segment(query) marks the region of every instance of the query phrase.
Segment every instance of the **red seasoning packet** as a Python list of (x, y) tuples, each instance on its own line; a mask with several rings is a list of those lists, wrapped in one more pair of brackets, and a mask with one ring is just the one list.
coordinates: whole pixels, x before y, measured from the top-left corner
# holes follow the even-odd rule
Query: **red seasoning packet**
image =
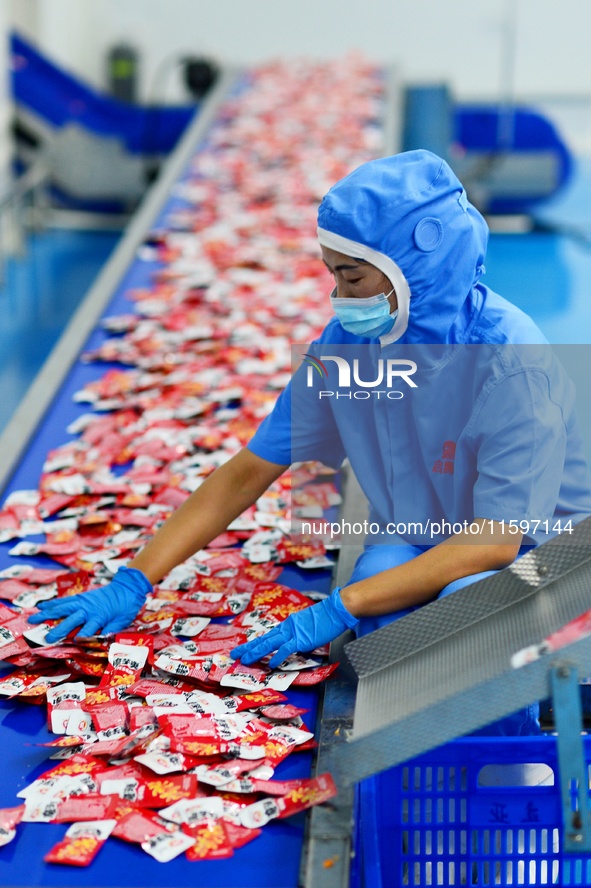
[(267, 688), (259, 691), (237, 695), (237, 699), (241, 701), (238, 706), (236, 711), (239, 712), (244, 710), (257, 708), (262, 705), (267, 705), (285, 702), (288, 698), (286, 695), (273, 689)]
[(30, 591), (30, 586), (26, 583), (16, 578), (14, 579), (10, 579), (0, 580), (0, 599), (12, 601), (20, 595)]
[(121, 818), (113, 830), (112, 835), (125, 841), (139, 844), (152, 839), (166, 831), (172, 831), (173, 825), (167, 823), (160, 818), (152, 811), (139, 810), (132, 811)]
[(227, 836), (232, 846), (235, 850), (245, 845), (259, 836), (261, 833), (261, 829), (250, 829), (226, 820), (224, 820), (224, 825)]
[(330, 774), (326, 773), (315, 778), (293, 781), (294, 785), (285, 796), (273, 798), (268, 796), (241, 809), (239, 813), (241, 824), (248, 828), (260, 828), (273, 819), (291, 816), (300, 812), (312, 806), (323, 803), (334, 797), (338, 792)]
[(95, 821), (74, 823), (67, 831), (64, 839), (55, 845), (44, 858), (45, 862), (81, 866), (88, 866), (92, 861), (115, 827), (117, 822), (113, 820)]
[(72, 572), (60, 574), (56, 581), (57, 588), (59, 596), (68, 595), (68, 596), (81, 593), (87, 590), (93, 581), (92, 575), (85, 571)]
[(127, 688), (128, 693), (138, 696), (145, 697), (155, 694), (177, 694), (181, 695), (184, 691), (194, 691), (194, 685), (179, 679), (171, 679), (169, 681), (146, 679), (141, 679)]
[(291, 704), (278, 705), (270, 705), (262, 707), (260, 711), (263, 716), (272, 720), (283, 721), (289, 721), (304, 714), (310, 710), (297, 707)]
[(150, 649), (146, 646), (114, 643), (109, 647), (108, 664), (100, 683), (100, 687), (126, 685), (131, 685), (138, 681), (150, 653)]
[(115, 643), (117, 644), (134, 646), (147, 647), (149, 651), (147, 662), (153, 665), (154, 645), (154, 637), (146, 633), (134, 632), (122, 632), (115, 635)]
[(321, 804), (336, 796), (337, 790), (330, 773), (325, 773), (317, 777), (300, 781), (298, 786), (291, 788), (286, 795), (278, 800), (280, 811), (279, 818), (287, 817), (300, 812), (312, 806)]
[(312, 602), (308, 598), (298, 591), (277, 583), (264, 582), (256, 584), (252, 597), (249, 611), (263, 606), (277, 612), (278, 618), (283, 619), (289, 614), (310, 606)]
[(212, 718), (202, 716), (197, 719), (194, 713), (182, 713), (176, 714), (173, 712), (159, 716), (158, 721), (164, 732), (170, 738), (174, 738), (183, 739), (187, 737), (193, 739), (216, 740), (220, 739), (220, 733), (217, 724)]
[(75, 822), (108, 820), (119, 803), (119, 799), (112, 796), (93, 793), (88, 793), (81, 796), (72, 796), (67, 798), (60, 804), (53, 820), (57, 822)]
[(0, 809), (0, 847), (9, 843), (13, 840), (16, 834), (16, 827), (21, 820), (25, 809), (25, 805), (21, 805), (16, 807)]
[(64, 735), (46, 743), (36, 744), (35, 745), (47, 747), (67, 748), (70, 747), (83, 745), (85, 741), (82, 737)]
[(202, 794), (197, 785), (197, 778), (195, 774), (184, 774), (180, 775), (164, 775), (158, 778), (148, 778), (138, 786), (137, 800), (144, 808), (162, 808), (182, 799), (192, 799)]
[(2, 639), (4, 642), (0, 648), (0, 660), (7, 660), (20, 654), (29, 652), (30, 648), (25, 639), (21, 636), (15, 639), (11, 632), (3, 627), (2, 626), (4, 634)]
[(99, 739), (110, 739), (106, 737), (102, 738), (100, 735), (114, 729), (124, 729), (126, 725), (128, 716), (128, 707), (124, 704), (120, 702), (110, 700), (109, 702), (95, 704), (89, 706), (84, 702), (81, 707), (91, 715), (95, 729), (99, 734)]
[(153, 708), (146, 705), (131, 708), (129, 715), (129, 730), (131, 735), (137, 730), (150, 724), (156, 724), (156, 717)]
[(296, 687), (301, 686), (311, 686), (322, 682), (328, 678), (339, 666), (339, 662), (307, 670), (303, 670), (297, 673), (296, 678), (292, 681), (292, 686)]
[(235, 580), (235, 587), (237, 591), (251, 591), (254, 583), (263, 582), (274, 582), (280, 575), (283, 568), (267, 562), (262, 564), (249, 564), (242, 568), (240, 575)]
[(196, 861), (208, 859), (221, 859), (231, 857), (234, 851), (232, 843), (226, 830), (226, 824), (222, 819), (214, 820), (208, 819), (194, 825), (183, 825), (182, 830), (188, 835), (194, 839), (194, 844), (186, 852), (186, 858), (190, 861)]

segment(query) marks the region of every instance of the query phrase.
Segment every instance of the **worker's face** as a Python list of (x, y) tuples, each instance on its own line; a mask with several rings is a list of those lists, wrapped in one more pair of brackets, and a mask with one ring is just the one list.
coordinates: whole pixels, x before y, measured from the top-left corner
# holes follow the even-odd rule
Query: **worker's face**
[[(337, 298), (367, 298), (382, 293), (390, 293), (392, 285), (386, 275), (377, 268), (361, 259), (348, 256), (321, 245), (321, 250), (324, 263), (335, 279), (336, 293)], [(393, 291), (388, 298), (392, 313), (398, 306), (396, 295)]]

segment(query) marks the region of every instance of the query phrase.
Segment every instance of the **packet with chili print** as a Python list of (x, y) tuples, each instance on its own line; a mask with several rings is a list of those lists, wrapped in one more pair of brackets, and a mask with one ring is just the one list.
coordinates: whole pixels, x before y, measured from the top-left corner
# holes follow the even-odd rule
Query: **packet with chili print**
[(145, 633), (128, 631), (129, 632), (120, 632), (115, 635), (114, 643), (120, 645), (126, 645), (138, 647), (144, 647), (148, 648), (147, 662), (153, 664), (154, 642), (155, 640), (153, 635)]
[(279, 610), (279, 619), (284, 619), (283, 614), (286, 610), (285, 616), (309, 606), (310, 602), (308, 598), (296, 590), (278, 583), (270, 582), (256, 583), (252, 596), (250, 609), (265, 607), (268, 613), (276, 608)]
[(252, 592), (258, 582), (266, 582), (273, 583), (281, 575), (283, 568), (269, 562), (262, 564), (249, 564), (242, 568), (239, 573), (234, 579), (234, 584), (237, 592), (248, 591)]
[(39, 702), (43, 702), (49, 689), (55, 685), (60, 684), (72, 677), (70, 673), (56, 673), (49, 675), (42, 675), (35, 678), (28, 688), (18, 695), (19, 699), (24, 699), (31, 702), (38, 702), (35, 698), (39, 698)]
[(286, 695), (277, 690), (270, 688), (264, 688), (263, 690), (236, 695), (239, 702), (236, 712), (239, 712), (245, 709), (252, 709), (269, 704), (282, 703), (288, 699)]
[(117, 822), (113, 820), (75, 822), (67, 831), (64, 839), (58, 843), (45, 855), (44, 860), (49, 863), (55, 863), (79, 866), (88, 866), (92, 861), (115, 827)]
[(108, 664), (100, 683), (100, 687), (112, 685), (131, 685), (138, 681), (150, 653), (150, 649), (146, 646), (114, 643), (109, 647)]
[(234, 848), (227, 831), (225, 822), (221, 818), (216, 820), (209, 820), (193, 825), (183, 825), (182, 830), (193, 839), (194, 843), (186, 852), (186, 860), (193, 861), (219, 859), (224, 859), (233, 856)]
[(313, 806), (323, 803), (336, 796), (337, 790), (330, 773), (325, 773), (317, 777), (298, 781), (299, 785), (289, 789), (285, 796), (278, 799), (279, 811), (278, 818), (284, 818), (296, 814)]
[(202, 794), (198, 787), (196, 774), (182, 774), (146, 778), (138, 787), (137, 800), (143, 807), (161, 809), (183, 799), (193, 799)]
[(151, 753), (152, 758), (148, 759), (144, 757), (139, 760), (151, 767), (159, 773), (167, 773), (158, 769), (157, 755), (168, 755), (172, 760), (182, 762), (176, 769), (171, 766), (170, 770), (187, 770), (191, 767), (199, 764), (201, 760), (210, 758), (229, 753), (232, 748), (228, 742), (222, 740), (218, 737), (173, 737), (170, 742), (170, 753), (161, 754)]

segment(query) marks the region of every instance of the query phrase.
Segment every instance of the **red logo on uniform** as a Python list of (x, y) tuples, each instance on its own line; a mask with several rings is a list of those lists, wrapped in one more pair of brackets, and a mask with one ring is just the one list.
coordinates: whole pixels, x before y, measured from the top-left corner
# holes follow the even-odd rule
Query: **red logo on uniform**
[(456, 447), (456, 443), (448, 440), (443, 443), (441, 458), (436, 460), (431, 471), (439, 474), (454, 474), (454, 463)]

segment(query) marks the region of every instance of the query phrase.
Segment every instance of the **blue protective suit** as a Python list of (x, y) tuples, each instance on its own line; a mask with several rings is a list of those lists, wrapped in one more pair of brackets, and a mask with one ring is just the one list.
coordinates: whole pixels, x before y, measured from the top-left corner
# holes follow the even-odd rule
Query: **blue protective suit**
[[(370, 520), (380, 528), (367, 542), (388, 543), (395, 541), (385, 528), (395, 522), (400, 539), (414, 545), (434, 545), (451, 532), (434, 533), (437, 525), (484, 519), (524, 522), (526, 542), (538, 544), (552, 536), (558, 521), (579, 521), (591, 514), (591, 486), (576, 417), (574, 388), (537, 326), (527, 315), (481, 283), (488, 231), (484, 218), (468, 201), (462, 186), (446, 163), (428, 151), (415, 151), (366, 163), (330, 189), (319, 209), (319, 242), (335, 250), (368, 261), (384, 272), (395, 287), (399, 310), (393, 329), (378, 341), (352, 335), (334, 317), (307, 353), (322, 362), (327, 375), (323, 379), (304, 363), (248, 446), (259, 456), (282, 465), (313, 458), (337, 467), (347, 455), (370, 504)], [(412, 360), (417, 364), (415, 389), (399, 384), (403, 397), (397, 400), (375, 396), (386, 387), (339, 386), (338, 357), (353, 367), (356, 360), (359, 380), (374, 381), (379, 360)], [(334, 394), (319, 397), (321, 390)]]
[[(481, 283), (488, 235), (486, 221), (468, 201), (463, 187), (444, 160), (422, 149), (366, 163), (334, 185), (322, 201), (318, 216), (320, 244), (347, 255), (366, 260), (387, 275), (397, 294), (398, 314), (391, 332), (377, 340), (352, 335), (333, 317), (248, 446), (258, 456), (281, 465), (314, 458), (337, 467), (348, 456), (370, 504), (370, 520), (376, 528), (352, 575), (355, 581), (397, 564), (449, 535), (449, 524), (477, 519), (524, 522), (526, 544), (539, 544), (554, 534), (558, 522), (579, 521), (591, 514), (591, 485), (575, 413), (573, 387), (538, 327), (527, 315)], [(414, 387), (396, 379), (401, 398), (390, 398), (387, 385), (371, 386), (388, 360), (415, 362)], [(365, 632), (404, 614), (363, 621)], [(443, 595), (477, 578), (467, 578), (441, 591)], [(346, 366), (358, 372), (349, 374), (349, 387), (341, 371)], [(324, 370), (314, 375), (312, 359)], [(441, 525), (442, 533), (433, 534), (433, 523)]]

